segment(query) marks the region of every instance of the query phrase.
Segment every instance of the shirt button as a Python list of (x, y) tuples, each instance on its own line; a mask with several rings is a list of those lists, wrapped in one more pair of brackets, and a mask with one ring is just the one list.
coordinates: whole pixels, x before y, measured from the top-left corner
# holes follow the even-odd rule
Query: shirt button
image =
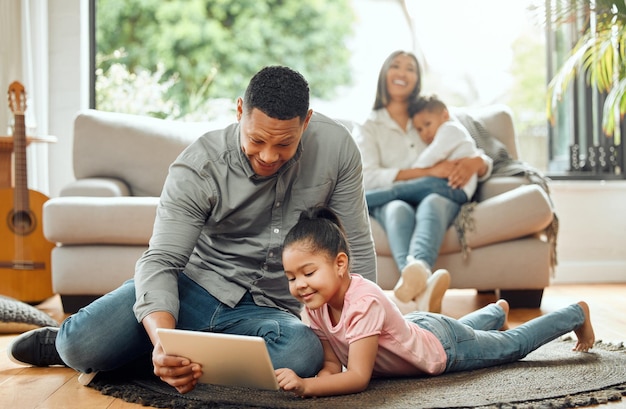
[(279, 228), (278, 230), (277, 228), (273, 230), (275, 234), (278, 234), (279, 232)]
[(271, 257), (275, 256), (274, 255), (274, 254), (271, 250), (269, 253), (270, 258)]
[(276, 207), (280, 207), (281, 206), (281, 202), (277, 202), (276, 205)]

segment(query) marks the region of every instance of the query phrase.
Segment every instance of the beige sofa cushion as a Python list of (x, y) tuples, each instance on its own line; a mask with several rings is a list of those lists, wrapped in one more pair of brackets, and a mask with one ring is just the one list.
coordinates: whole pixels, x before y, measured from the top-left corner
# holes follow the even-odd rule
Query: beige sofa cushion
[(47, 201), (43, 210), (43, 227), (44, 235), (48, 240), (66, 245), (87, 244), (146, 245), (151, 237), (159, 197), (59, 197)]
[(518, 159), (518, 154), (519, 150), (513, 122), (513, 114), (509, 106), (502, 104), (495, 104), (491, 105), (478, 107), (451, 107), (450, 111), (452, 115), (468, 114), (483, 125), (494, 137), (504, 144), (510, 156), (514, 159)]
[[(551, 222), (553, 218), (553, 213), (547, 194), (537, 185), (524, 185), (480, 202), (475, 208), (472, 214), (475, 222), (475, 231), (466, 231), (466, 238), (470, 248), (476, 248), (499, 242), (532, 235), (546, 228)], [(391, 251), (389, 247), (385, 232), (379, 223), (372, 218), (372, 231), (378, 255), (391, 256)], [(441, 247), (440, 254), (457, 253), (461, 251), (461, 247), (456, 230), (453, 225), (446, 233)]]
[(53, 249), (52, 254), (52, 264), (53, 268), (52, 281), (53, 290), (63, 295), (103, 295), (117, 288), (125, 281), (133, 277), (135, 264), (148, 246), (130, 245), (80, 245), (76, 246), (70, 245), (64, 245)]
[(547, 287), (550, 281), (550, 246), (548, 242), (531, 237), (501, 242), (473, 249), (466, 258), (457, 253), (441, 255), (435, 264), (434, 269), (445, 268), (451, 273), (451, 288), (473, 288), (479, 290), (510, 289), (539, 289)]
[(88, 178), (74, 181), (63, 187), (60, 192), (60, 196), (89, 196), (100, 197), (123, 196), (130, 196), (131, 194), (130, 189), (126, 183), (118, 179), (108, 178)]
[[(545, 229), (553, 220), (553, 212), (547, 195), (543, 189), (537, 185), (524, 185), (480, 202), (474, 209), (472, 213), (475, 225), (475, 230), (464, 232), (469, 248), (476, 248), (535, 234)], [(447, 231), (442, 244), (440, 253), (443, 254), (462, 251), (455, 228), (451, 228)]]
[(90, 110), (85, 110), (77, 116), (74, 123), (74, 149), (73, 153), (74, 173), (77, 180), (96, 177), (108, 177), (125, 181), (133, 196), (159, 196), (168, 171), (168, 167), (189, 144), (216, 126), (209, 123), (197, 123), (162, 120), (150, 117)]

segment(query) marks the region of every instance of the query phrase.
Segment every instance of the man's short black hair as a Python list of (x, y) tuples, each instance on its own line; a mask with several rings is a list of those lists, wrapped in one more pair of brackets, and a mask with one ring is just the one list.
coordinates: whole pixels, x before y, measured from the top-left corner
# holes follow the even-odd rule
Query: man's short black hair
[(255, 107), (271, 118), (282, 120), (289, 120), (298, 117), (303, 121), (306, 117), (309, 109), (309, 88), (308, 83), (304, 77), (296, 71), (284, 66), (269, 66), (260, 70), (251, 80), (246, 90), (243, 101), (244, 113), (250, 113)]

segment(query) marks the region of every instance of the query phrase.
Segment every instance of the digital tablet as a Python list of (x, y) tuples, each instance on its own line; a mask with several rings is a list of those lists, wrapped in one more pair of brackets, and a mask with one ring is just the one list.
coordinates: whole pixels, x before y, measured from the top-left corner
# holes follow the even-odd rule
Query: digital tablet
[(160, 328), (156, 331), (166, 354), (184, 357), (202, 365), (203, 376), (198, 381), (202, 383), (253, 388), (271, 390), (278, 390), (279, 388), (274, 371), (265, 342), (262, 337), (173, 329), (164, 329)]

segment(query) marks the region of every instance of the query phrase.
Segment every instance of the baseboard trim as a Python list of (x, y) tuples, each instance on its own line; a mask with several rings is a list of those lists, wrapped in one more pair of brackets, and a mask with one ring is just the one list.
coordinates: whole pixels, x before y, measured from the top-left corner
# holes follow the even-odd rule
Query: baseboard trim
[(554, 284), (602, 283), (626, 283), (626, 261), (617, 260), (608, 262), (564, 262), (557, 265), (555, 277), (550, 281)]

